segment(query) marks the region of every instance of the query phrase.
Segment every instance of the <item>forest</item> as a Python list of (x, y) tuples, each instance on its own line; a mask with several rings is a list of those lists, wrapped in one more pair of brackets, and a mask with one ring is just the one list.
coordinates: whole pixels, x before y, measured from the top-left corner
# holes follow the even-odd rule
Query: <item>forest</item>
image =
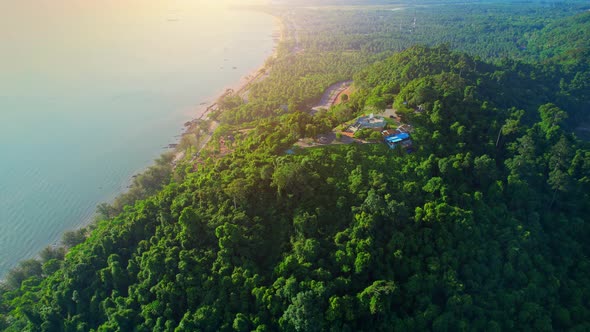
[[(252, 86), (247, 101), (233, 94), (224, 97), (214, 118), (219, 124), (208, 147), (200, 151), (186, 145), (185, 158), (171, 168), (169, 155), (161, 158), (150, 170), (136, 179), (130, 192), (111, 204), (100, 204), (95, 224), (64, 236), (64, 247), (50, 248), (12, 270), (0, 288), (0, 329), (10, 331), (471, 331), (590, 330), (590, 225), (590, 146), (580, 125), (588, 120), (590, 13), (579, 3), (557, 3), (547, 9), (534, 3), (520, 7), (524, 11), (516, 21), (508, 17), (508, 5), (503, 3), (462, 9), (474, 11), (464, 17), (477, 23), (438, 22), (454, 40), (442, 40), (430, 31), (414, 41), (397, 36), (399, 21), (374, 18), (401, 13), (368, 8), (334, 10), (269, 8), (265, 9), (308, 29), (283, 41), (277, 58), (270, 60), (268, 77)], [(373, 108), (394, 107), (405, 122), (412, 124), (413, 153), (389, 148), (384, 144), (343, 144), (305, 149), (293, 147), (300, 138), (312, 139)], [(346, 103), (313, 115), (307, 110), (330, 84), (352, 78), (354, 91)], [(454, 15), (451, 7), (440, 9), (441, 17)], [(458, 29), (463, 23), (474, 28), (470, 30)]]

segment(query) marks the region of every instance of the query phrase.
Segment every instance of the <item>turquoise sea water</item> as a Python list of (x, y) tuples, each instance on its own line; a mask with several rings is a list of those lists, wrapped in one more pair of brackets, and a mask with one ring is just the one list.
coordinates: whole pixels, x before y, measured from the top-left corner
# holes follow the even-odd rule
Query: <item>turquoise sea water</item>
[(74, 1), (24, 1), (0, 8), (0, 63), (0, 277), (20, 260), (33, 257), (46, 246), (58, 243), (62, 233), (87, 223), (93, 216), (96, 204), (111, 200), (126, 187), (132, 175), (139, 172), (166, 150), (161, 148), (177, 140), (185, 121), (197, 116), (203, 107), (198, 104), (208, 101), (261, 65), (272, 52), (273, 18), (263, 13), (204, 7), (201, 1), (157, 1), (148, 6), (142, 1), (104, 1), (100, 5)]

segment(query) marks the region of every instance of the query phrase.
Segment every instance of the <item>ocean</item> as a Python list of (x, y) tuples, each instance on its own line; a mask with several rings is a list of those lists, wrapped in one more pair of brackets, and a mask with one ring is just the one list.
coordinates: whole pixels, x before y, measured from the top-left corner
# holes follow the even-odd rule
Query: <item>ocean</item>
[(185, 122), (198, 116), (203, 108), (202, 103), (211, 103), (226, 87), (234, 85), (265, 62), (272, 53), (274, 45), (272, 34), (277, 25), (272, 16), (258, 12), (209, 6), (214, 0), (130, 1), (23, 0), (0, 4), (0, 278), (21, 260), (32, 258), (46, 246), (58, 244), (63, 232), (78, 228), (92, 220), (97, 204), (111, 201), (127, 187), (132, 176), (149, 166), (155, 158), (166, 151), (163, 147), (176, 142)]

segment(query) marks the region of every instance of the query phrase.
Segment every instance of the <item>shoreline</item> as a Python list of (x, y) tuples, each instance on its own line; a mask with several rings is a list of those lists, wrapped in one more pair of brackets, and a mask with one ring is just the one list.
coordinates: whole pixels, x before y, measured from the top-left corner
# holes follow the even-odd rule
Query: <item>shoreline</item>
[[(178, 139), (176, 142), (163, 147), (164, 151), (160, 156), (169, 153), (173, 155), (170, 164), (174, 170), (176, 163), (184, 157), (186, 150), (180, 148), (179, 144), (181, 140), (185, 135), (190, 134), (191, 130), (195, 128), (201, 120), (210, 121), (209, 115), (217, 106), (217, 101), (230, 91), (238, 93), (243, 93), (248, 90), (248, 87), (269, 73), (272, 67), (267, 67), (268, 61), (278, 57), (279, 46), (286, 38), (288, 29), (282, 17), (263, 10), (253, 10), (255, 11), (269, 15), (273, 18), (273, 26), (270, 33), (273, 38), (273, 46), (271, 54), (263, 58), (262, 64), (259, 65), (239, 78), (235, 83), (227, 85), (220, 89), (200, 104), (195, 105), (193, 110), (189, 112), (190, 116), (184, 123), (184, 127), (173, 137)], [(122, 190), (113, 194), (111, 199), (106, 202), (111, 205), (117, 198), (129, 192), (135, 178), (141, 175), (149, 168), (155, 165), (156, 159), (152, 160), (143, 168), (136, 172), (125, 181), (121, 185)], [(203, 133), (201, 137), (203, 141), (196, 150), (198, 154), (206, 147), (219, 123), (213, 120), (208, 131)], [(91, 225), (94, 221), (96, 217), (96, 211), (84, 221), (80, 223), (78, 227), (72, 230), (84, 228)], [(58, 246), (61, 239), (56, 243), (51, 246)], [(260, 72), (265, 69), (264, 75)]]
[[(207, 98), (205, 102), (197, 105), (189, 112), (190, 116), (186, 123), (190, 122), (191, 126), (185, 126), (178, 134), (172, 137), (178, 138), (177, 144), (183, 136), (190, 132), (191, 127), (195, 125), (199, 120), (209, 120), (208, 116), (213, 109), (217, 106), (217, 101), (230, 90), (239, 93), (243, 93), (247, 90), (249, 86), (257, 81), (265, 75), (260, 71), (264, 69), (266, 74), (270, 71), (270, 67), (267, 68), (268, 61), (277, 57), (280, 43), (284, 41), (285, 34), (285, 29), (283, 20), (280, 16), (264, 11), (258, 11), (271, 16), (273, 21), (270, 33), (273, 39), (273, 45), (271, 54), (262, 58), (260, 64), (232, 84), (225, 86), (217, 92), (212, 95), (211, 99)], [(145, 167), (135, 172), (119, 186), (121, 190), (110, 195), (111, 198), (104, 202), (99, 202), (92, 208), (93, 212), (80, 220), (74, 228), (68, 229), (63, 232), (61, 237), (55, 241), (46, 245), (52, 248), (65, 247), (62, 241), (64, 234), (74, 231), (91, 228), (96, 221), (96, 209), (98, 205), (105, 203), (112, 205), (116, 199), (129, 192), (130, 187), (136, 177), (142, 174), (149, 168), (155, 165), (156, 158), (145, 165)], [(184, 156), (185, 150), (170, 146), (173, 144), (163, 144), (164, 148), (163, 154), (171, 153), (175, 156), (170, 163), (174, 169), (176, 158), (180, 159)], [(32, 256), (20, 260), (13, 266), (7, 269), (0, 278), (1, 283), (7, 274), (12, 270), (18, 267), (21, 262), (30, 259), (39, 259), (41, 250)], [(198, 152), (207, 146), (211, 138), (216, 127), (216, 125), (203, 135), (203, 142), (197, 150)]]
[[(252, 84), (268, 75), (272, 67), (266, 67), (269, 60), (278, 58), (280, 44), (286, 40), (288, 31), (284, 18), (277, 14), (273, 14), (267, 11), (253, 9), (255, 11), (272, 16), (273, 26), (270, 33), (273, 39), (273, 46), (271, 54), (263, 58), (263, 62), (234, 83), (223, 87), (217, 92), (213, 94), (203, 102), (195, 106), (193, 111), (190, 111), (191, 117), (184, 122), (184, 127), (175, 137), (177, 141), (164, 147), (164, 151), (161, 155), (172, 153), (172, 158), (170, 164), (174, 170), (178, 161), (185, 157), (185, 149), (180, 149), (179, 144), (183, 137), (188, 134), (198, 125), (199, 121), (212, 121), (208, 131), (203, 133), (201, 137), (203, 141), (195, 151), (199, 154), (208, 145), (219, 123), (209, 118), (210, 112), (217, 109), (217, 101), (230, 91), (240, 94), (248, 91), (248, 87)], [(109, 204), (113, 203), (118, 197), (127, 193), (133, 183), (134, 179), (142, 174), (149, 168), (154, 165), (155, 158), (141, 170), (135, 173), (121, 185), (124, 190), (113, 194), (113, 198), (109, 200)], [(96, 213), (93, 213), (86, 221), (81, 223), (77, 229), (80, 229), (91, 225), (96, 217)]]
[[(178, 136), (178, 142), (186, 135), (190, 134), (198, 125), (201, 120), (210, 121), (209, 114), (213, 111), (218, 110), (217, 105), (217, 101), (229, 93), (234, 93), (239, 95), (244, 99), (243, 93), (247, 92), (250, 86), (258, 81), (268, 75), (272, 67), (267, 67), (267, 63), (271, 60), (278, 58), (279, 44), (284, 41), (286, 34), (286, 27), (282, 18), (278, 16), (262, 11), (264, 13), (273, 17), (273, 27), (271, 34), (274, 43), (272, 52), (269, 56), (265, 57), (263, 63), (249, 72), (236, 83), (223, 87), (220, 92), (213, 95), (213, 102), (205, 102), (195, 109), (195, 116), (186, 122), (182, 132)], [(197, 149), (197, 153), (204, 149), (210, 141), (214, 131), (219, 124), (213, 120), (209, 131), (203, 134), (204, 142), (199, 144), (200, 145)], [(177, 144), (168, 146), (168, 151), (174, 154), (172, 165), (174, 168), (176, 162), (184, 157), (185, 150), (177, 148)]]

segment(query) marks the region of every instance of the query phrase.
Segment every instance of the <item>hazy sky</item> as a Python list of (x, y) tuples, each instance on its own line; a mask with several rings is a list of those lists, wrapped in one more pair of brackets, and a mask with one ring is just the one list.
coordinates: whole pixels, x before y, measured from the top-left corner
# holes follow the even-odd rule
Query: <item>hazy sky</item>
[[(95, 18), (103, 15), (128, 17), (129, 15), (138, 16), (156, 12), (164, 13), (176, 10), (196, 10), (202, 12), (203, 17), (211, 17), (212, 12), (231, 5), (264, 4), (269, 0), (103, 0), (99, 1), (77, 0), (19, 0), (17, 1), (0, 1), (0, 27), (6, 28), (15, 23), (24, 20), (33, 27), (47, 23), (45, 22), (57, 23), (61, 20), (69, 20), (75, 17), (89, 19)], [(10, 29), (1, 29), (0, 34), (10, 32)]]
[[(105, 64), (103, 50), (128, 49), (136, 44), (147, 43), (146, 38), (158, 39), (158, 35), (166, 29), (170, 20), (190, 21), (195, 22), (222, 21), (226, 18), (222, 9), (233, 4), (259, 4), (266, 0), (103, 0), (99, 1), (77, 0), (30, 0), (0, 1), (0, 71), (3, 76), (0, 80), (0, 88), (5, 91), (11, 87), (25, 86), (43, 78), (60, 78), (66, 75), (81, 75), (96, 63)], [(64, 59), (70, 61), (68, 67), (63, 67)]]

